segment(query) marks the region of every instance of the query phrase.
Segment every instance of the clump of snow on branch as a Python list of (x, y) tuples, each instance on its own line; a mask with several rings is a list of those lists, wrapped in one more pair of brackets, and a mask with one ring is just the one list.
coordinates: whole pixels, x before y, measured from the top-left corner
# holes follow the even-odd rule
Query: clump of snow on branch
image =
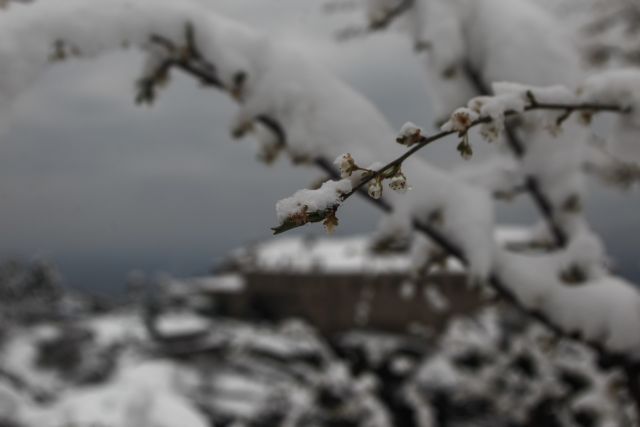
[(496, 272), (509, 284), (509, 288), (526, 307), (541, 312), (567, 334), (574, 334), (590, 342), (598, 343), (608, 350), (636, 357), (640, 357), (640, 337), (631, 325), (637, 325), (640, 320), (640, 296), (633, 285), (620, 278), (607, 274), (603, 266), (601, 243), (593, 236), (583, 235), (564, 251), (559, 254), (549, 254), (527, 255), (510, 253), (502, 251), (496, 256)]
[(451, 175), (434, 169), (418, 168), (409, 161), (403, 165), (404, 172), (412, 181), (418, 183), (405, 195), (406, 199), (395, 206), (395, 211), (383, 224), (385, 231), (396, 234), (401, 230), (410, 227), (411, 222), (407, 220), (412, 218), (419, 222), (433, 227), (441, 231), (464, 250), (470, 260), (470, 274), (474, 279), (487, 277), (491, 263), (491, 253), (485, 249), (492, 246), (493, 212), (493, 205), (490, 194), (482, 189), (474, 187)]
[(410, 146), (420, 141), (422, 135), (424, 131), (422, 129), (412, 122), (406, 122), (401, 128), (395, 141), (403, 145)]
[(522, 171), (517, 163), (511, 156), (502, 155), (500, 156), (494, 156), (486, 161), (474, 163), (468, 163), (463, 167), (458, 167), (453, 172), (460, 178), (472, 185), (481, 187), (490, 192), (499, 198), (509, 199), (515, 196), (523, 185)]
[(341, 204), (341, 197), (352, 190), (351, 180), (346, 179), (338, 181), (326, 181), (318, 190), (299, 190), (291, 197), (280, 200), (276, 205), (277, 218), (281, 222), (304, 211), (313, 212), (323, 211)]
[(593, 76), (586, 80), (580, 87), (580, 98), (586, 102), (597, 102), (617, 105), (629, 110), (629, 114), (622, 114), (615, 117), (612, 129), (610, 134), (607, 148), (610, 153), (617, 158), (629, 162), (640, 163), (640, 145), (637, 140), (637, 136), (640, 132), (640, 72), (636, 69), (621, 69), (607, 71)]
[(411, 12), (407, 14), (407, 29), (413, 42), (414, 49), (423, 56), (426, 68), (429, 70), (426, 77), (433, 101), (435, 116), (438, 121), (450, 114), (453, 109), (462, 104), (475, 95), (474, 88), (466, 78), (464, 74), (466, 41), (463, 34), (463, 24), (458, 18), (457, 5), (447, 1), (436, 0), (434, 1), (415, 1)]
[[(276, 207), (277, 218), (280, 224), (291, 223), (295, 225), (302, 225), (308, 222), (315, 222), (320, 220), (324, 220), (328, 211), (335, 211), (343, 200), (343, 196), (352, 190), (352, 184), (350, 179), (343, 179), (339, 181), (326, 181), (319, 189), (311, 190), (306, 189), (297, 191), (290, 197), (281, 200), (277, 202)], [(314, 221), (313, 215), (321, 215), (318, 219)]]

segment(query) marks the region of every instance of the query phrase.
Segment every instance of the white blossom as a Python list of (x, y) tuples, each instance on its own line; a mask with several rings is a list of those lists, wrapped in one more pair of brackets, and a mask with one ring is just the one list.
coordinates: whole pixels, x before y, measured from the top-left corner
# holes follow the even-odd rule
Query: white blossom
[(350, 153), (346, 153), (339, 156), (335, 159), (334, 163), (339, 169), (342, 178), (346, 178), (350, 177), (357, 168), (357, 167), (353, 158)]
[(371, 198), (376, 199), (380, 199), (382, 195), (383, 190), (381, 180), (377, 179), (373, 179), (369, 184), (368, 189), (368, 193)]
[(456, 131), (462, 133), (466, 132), (472, 125), (475, 121), (479, 119), (479, 114), (475, 111), (471, 109), (466, 107), (462, 107), (454, 111), (450, 118), (441, 128), (444, 131)]
[(423, 130), (412, 122), (406, 122), (401, 128), (396, 139), (397, 142), (403, 145), (410, 146), (420, 141), (422, 134)]
[(407, 183), (405, 175), (400, 173), (389, 179), (389, 183), (388, 184), (391, 189), (397, 192), (402, 193), (406, 193), (410, 188)]

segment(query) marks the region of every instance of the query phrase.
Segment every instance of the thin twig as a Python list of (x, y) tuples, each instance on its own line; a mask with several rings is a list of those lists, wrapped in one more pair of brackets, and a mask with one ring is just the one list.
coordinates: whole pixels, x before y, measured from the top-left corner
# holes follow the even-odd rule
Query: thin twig
[(198, 78), (201, 83), (220, 89), (224, 89), (223, 84), (217, 74), (215, 66), (203, 59), (194, 43), (193, 35), (188, 31), (186, 32), (187, 46), (192, 57), (180, 56), (178, 48), (171, 40), (159, 35), (152, 35), (150, 39), (152, 43), (158, 44), (167, 50), (168, 57), (167, 61), (170, 66), (175, 66), (184, 71)]
[[(343, 201), (350, 197), (372, 180), (387, 172), (395, 167), (399, 166), (407, 159), (428, 145), (451, 135), (460, 134), (458, 131), (442, 131), (433, 135), (425, 137), (421, 136), (416, 144), (415, 144), (402, 155), (386, 164), (372, 174), (367, 174), (351, 191), (343, 196)], [(623, 114), (632, 111), (627, 108), (609, 104), (580, 103), (572, 104), (556, 104), (544, 103), (546, 104), (537, 103), (530, 103), (524, 107), (524, 112), (539, 110), (571, 110), (572, 112), (581, 111), (598, 112), (602, 111), (619, 113)], [(481, 117), (472, 122), (463, 133), (479, 125), (489, 123), (494, 119), (488, 117)], [(513, 110), (505, 111), (505, 118), (524, 114)]]
[(415, 3), (415, 0), (402, 0), (395, 6), (387, 10), (379, 17), (374, 20), (370, 21), (368, 25), (364, 26), (350, 26), (342, 29), (337, 32), (336, 37), (338, 41), (344, 41), (385, 29), (397, 18), (410, 10)]
[(369, 26), (369, 30), (374, 31), (381, 30), (387, 28), (395, 19), (411, 9), (415, 5), (415, 0), (403, 0), (393, 8), (387, 10), (383, 16), (373, 22), (371, 22)]

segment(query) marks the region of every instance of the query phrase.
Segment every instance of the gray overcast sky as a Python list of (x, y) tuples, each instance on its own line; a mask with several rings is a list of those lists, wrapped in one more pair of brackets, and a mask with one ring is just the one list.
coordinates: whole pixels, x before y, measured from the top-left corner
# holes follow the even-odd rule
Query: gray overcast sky
[[(270, 168), (255, 161), (255, 146), (251, 140), (236, 142), (228, 137), (228, 124), (236, 107), (220, 93), (200, 88), (186, 77), (176, 78), (151, 109), (133, 105), (133, 82), (141, 67), (141, 59), (133, 53), (116, 53), (93, 60), (57, 65), (20, 100), (12, 127), (0, 137), (0, 234), (0, 257), (42, 257), (58, 262), (67, 281), (75, 287), (104, 290), (120, 288), (128, 271), (139, 268), (149, 273), (165, 271), (178, 275), (202, 273), (229, 250), (249, 242), (268, 238), (275, 219), (274, 202), (311, 182), (321, 174), (313, 169), (292, 168), (285, 159)], [(340, 45), (330, 39), (334, 30), (359, 16), (328, 16), (322, 13), (322, 1), (276, 0), (228, 0), (215, 2), (219, 11), (306, 47), (317, 59), (370, 98), (397, 128), (407, 120), (430, 124), (429, 101), (419, 64), (403, 38), (388, 33)], [(640, 264), (635, 249), (638, 232), (637, 192), (626, 194), (597, 190), (589, 203), (590, 216), (626, 275), (640, 276)], [(367, 232), (373, 228), (378, 215), (361, 201), (345, 206), (339, 233)], [(460, 162), (451, 143), (432, 147), (425, 155), (439, 164), (448, 165)], [(502, 211), (501, 218), (507, 222), (532, 220), (526, 201)], [(303, 232), (323, 232), (317, 226)]]

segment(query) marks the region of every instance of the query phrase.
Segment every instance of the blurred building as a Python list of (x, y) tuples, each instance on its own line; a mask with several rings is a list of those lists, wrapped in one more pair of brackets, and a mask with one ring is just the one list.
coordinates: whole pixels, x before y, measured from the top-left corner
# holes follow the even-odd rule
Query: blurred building
[[(228, 258), (219, 274), (213, 276), (187, 279), (167, 279), (165, 288), (170, 298), (182, 304), (194, 306), (202, 312), (254, 321), (278, 321), (295, 318), (304, 319), (324, 333), (330, 335), (356, 328), (397, 333), (437, 334), (452, 315), (472, 312), (482, 305), (481, 290), (469, 285), (464, 270), (460, 264), (450, 259), (416, 279), (413, 269), (415, 263), (408, 252), (375, 253), (368, 238), (359, 236), (341, 238), (318, 238), (290, 237), (271, 240), (234, 251)], [(510, 229), (499, 232), (500, 240), (513, 241), (522, 240), (523, 232)]]

